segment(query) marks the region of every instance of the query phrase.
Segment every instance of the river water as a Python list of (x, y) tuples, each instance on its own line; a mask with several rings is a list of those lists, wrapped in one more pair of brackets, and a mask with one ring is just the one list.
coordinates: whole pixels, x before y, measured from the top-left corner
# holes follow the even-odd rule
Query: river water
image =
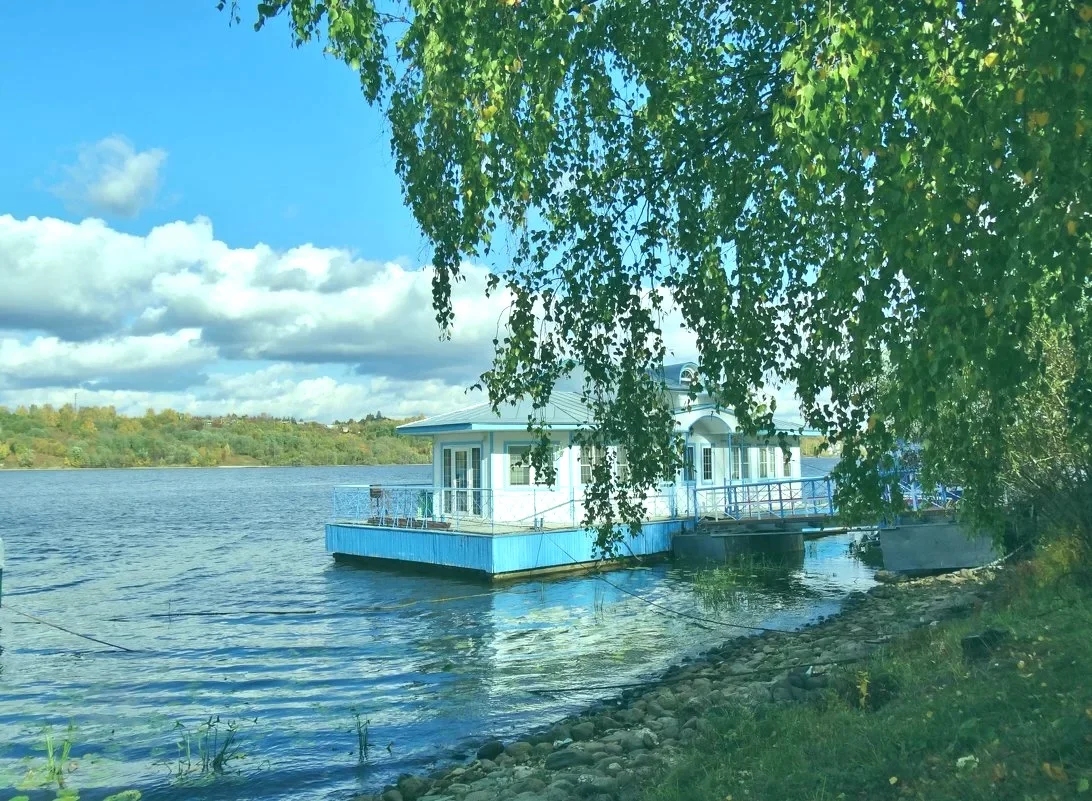
[[(605, 574), (616, 587), (592, 575), (501, 584), (335, 564), (323, 549), (323, 528), (334, 484), (428, 482), (428, 468), (419, 467), (0, 472), (0, 528), (7, 554), (0, 619), (0, 788), (22, 788), (32, 799), (52, 797), (45, 740), (72, 742), (63, 780), (87, 801), (127, 788), (139, 788), (145, 799), (345, 799), (394, 779), (464, 757), (485, 737), (514, 735), (564, 716), (612, 693), (608, 690), (572, 690), (650, 679), (671, 664), (741, 633), (728, 627), (697, 624), (646, 602), (717, 620), (785, 628), (834, 612), (846, 593), (872, 585), (871, 570), (848, 556), (848, 535), (810, 542), (803, 561), (775, 582), (758, 581), (725, 606), (696, 591), (695, 571), (666, 562)], [(202, 771), (202, 758), (232, 727), (236, 731), (227, 772)], [(14, 609), (131, 650), (119, 651), (31, 621)], [(368, 760), (359, 761), (357, 718), (367, 722)]]

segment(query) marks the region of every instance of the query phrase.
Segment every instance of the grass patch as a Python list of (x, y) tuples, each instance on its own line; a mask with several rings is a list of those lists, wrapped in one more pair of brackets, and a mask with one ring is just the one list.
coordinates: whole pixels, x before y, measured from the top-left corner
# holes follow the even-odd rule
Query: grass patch
[[(1003, 799), (1092, 799), (1092, 590), (1086, 576), (1074, 575), (1074, 565), (1087, 563), (1073, 549), (1060, 545), (1006, 574), (998, 598), (974, 617), (922, 629), (874, 656), (869, 662), (844, 670), (817, 703), (718, 709), (711, 730), (687, 748), (688, 756), (645, 793), (646, 801), (732, 801), (924, 799), (998, 800)], [(963, 654), (962, 637), (991, 628), (1005, 637), (988, 658), (968, 661)], [(877, 704), (879, 687), (888, 696)]]

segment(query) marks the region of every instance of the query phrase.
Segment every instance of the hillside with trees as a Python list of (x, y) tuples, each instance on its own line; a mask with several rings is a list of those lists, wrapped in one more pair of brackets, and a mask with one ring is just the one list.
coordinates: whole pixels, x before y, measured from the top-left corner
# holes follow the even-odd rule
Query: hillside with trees
[(0, 406), (0, 468), (14, 468), (286, 465), (358, 465), (423, 463), (431, 460), (429, 441), (395, 434), (395, 428), (404, 421), (384, 418), (380, 413), (331, 425), (265, 416), (238, 416), (202, 417), (167, 409), (157, 412), (151, 408), (141, 417), (122, 416), (112, 407), (75, 408), (69, 404), (57, 409), (50, 405), (21, 407), (13, 411)]

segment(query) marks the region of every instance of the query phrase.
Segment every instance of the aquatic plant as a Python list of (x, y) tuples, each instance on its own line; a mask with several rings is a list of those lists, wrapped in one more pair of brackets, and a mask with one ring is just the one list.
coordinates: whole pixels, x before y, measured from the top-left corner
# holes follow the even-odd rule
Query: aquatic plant
[[(70, 784), (70, 776), (79, 767), (72, 757), (72, 749), (75, 743), (76, 726), (71, 723), (67, 726), (63, 739), (58, 743), (50, 726), (43, 727), (43, 748), (45, 755), (45, 764), (40, 767), (32, 762), (19, 788), (25, 790), (41, 790), (56, 787), (56, 801), (78, 801), (80, 797), (80, 790)], [(109, 795), (102, 801), (140, 801), (142, 795), (140, 791), (131, 789)], [(12, 797), (7, 801), (30, 801), (29, 796), (21, 795)]]
[(70, 757), (75, 727), (70, 723), (58, 752), (54, 742), (52, 730), (47, 728), (45, 735), (46, 765), (45, 770), (48, 785), (56, 782), (58, 788), (64, 788), (66, 767), (71, 772)]
[(238, 720), (223, 721), (218, 716), (211, 716), (192, 731), (181, 721), (176, 722), (175, 729), (179, 738), (176, 743), (177, 758), (166, 763), (170, 774), (176, 779), (212, 776), (229, 772), (232, 763), (246, 758), (237, 739), (241, 727)]
[(709, 609), (722, 610), (743, 607), (753, 598), (756, 590), (782, 599), (805, 597), (814, 593), (800, 580), (798, 555), (744, 554), (732, 558), (722, 566), (698, 571), (694, 580), (695, 592), (702, 605)]
[(29, 764), (21, 786), (26, 789), (42, 789), (55, 786), (60, 792), (66, 789), (66, 776), (75, 769), (75, 765), (71, 760), (71, 750), (74, 742), (75, 726), (69, 723), (62, 741), (57, 743), (51, 725), (43, 728), (43, 742), (42, 747), (45, 753), (45, 765), (39, 765), (34, 762)]
[(369, 739), (369, 733), (370, 719), (362, 719), (361, 715), (357, 707), (354, 706), (349, 708), (354, 718), (354, 723), (357, 740), (357, 756), (359, 764), (365, 764), (368, 760), (368, 753), (371, 746)]
[(593, 589), (593, 617), (596, 623), (603, 623), (605, 620), (605, 597), (600, 584), (598, 582)]
[[(102, 801), (140, 801), (142, 797), (141, 791), (136, 790), (126, 790), (105, 797)], [(80, 796), (77, 790), (70, 788), (57, 791), (56, 801), (79, 801)], [(18, 795), (7, 800), (10, 801), (30, 801), (30, 797), (25, 795)]]

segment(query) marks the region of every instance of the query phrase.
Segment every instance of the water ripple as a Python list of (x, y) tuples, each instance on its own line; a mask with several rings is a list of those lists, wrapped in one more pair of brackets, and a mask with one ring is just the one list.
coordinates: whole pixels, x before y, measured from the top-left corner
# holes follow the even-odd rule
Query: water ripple
[[(509, 736), (570, 713), (592, 698), (533, 694), (530, 690), (647, 680), (682, 656), (715, 645), (733, 633), (730, 628), (702, 627), (649, 606), (643, 599), (685, 612), (748, 625), (795, 626), (835, 610), (845, 593), (871, 584), (871, 572), (846, 557), (844, 538), (812, 543), (793, 594), (753, 587), (744, 602), (731, 610), (703, 609), (693, 590), (692, 572), (666, 564), (609, 574), (617, 589), (589, 575), (497, 586), (455, 577), (414, 575), (334, 564), (322, 550), (322, 528), (333, 484), (427, 481), (427, 467), (232, 470), (169, 470), (0, 473), (0, 516), (6, 548), (5, 601), (68, 628), (137, 650), (135, 654), (98, 648), (62, 632), (0, 612), (0, 787), (20, 784), (29, 765), (43, 762), (44, 725), (60, 736), (71, 723), (80, 770), (71, 778), (85, 799), (100, 799), (125, 787), (139, 787), (150, 801), (333, 798), (376, 788), (398, 774), (461, 758), (484, 736)], [(196, 783), (170, 778), (181, 738), (215, 716), (236, 723), (245, 756), (234, 775)], [(368, 722), (372, 749), (368, 765), (357, 764), (354, 712)]]

